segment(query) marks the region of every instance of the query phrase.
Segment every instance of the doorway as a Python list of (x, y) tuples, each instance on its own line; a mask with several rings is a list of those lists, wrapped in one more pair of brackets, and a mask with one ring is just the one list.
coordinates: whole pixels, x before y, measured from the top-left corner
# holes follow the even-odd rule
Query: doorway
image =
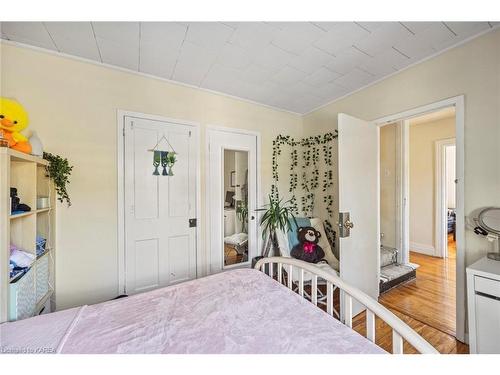
[(380, 138), (381, 149), (380, 160), (380, 190), (381, 208), (380, 213), (381, 233), (381, 291), (388, 278), (390, 282), (379, 299), (385, 305), (446, 333), (462, 340), (461, 323), (457, 325), (457, 312), (464, 308), (457, 302), (457, 202), (463, 210), (463, 200), (456, 202), (457, 160), (456, 145), (457, 125), (455, 106), (449, 106), (381, 125)]
[(225, 269), (240, 267), (249, 267), (253, 258), (258, 255), (258, 247), (259, 243), (257, 223), (255, 211), (258, 206), (257, 202), (259, 182), (258, 166), (259, 134), (241, 130), (210, 128), (207, 133), (208, 163), (207, 185), (208, 219), (207, 241), (210, 245), (209, 256), (210, 273), (220, 272)]
[[(199, 204), (198, 147), (198, 127), (194, 124), (148, 115), (119, 111), (118, 116), (118, 131), (124, 142), (118, 142), (119, 232), (119, 293), (134, 294), (197, 278), (197, 254), (199, 234), (197, 225)], [(167, 154), (174, 155), (176, 160), (173, 164), (167, 160)], [(158, 155), (155, 150), (164, 153)]]

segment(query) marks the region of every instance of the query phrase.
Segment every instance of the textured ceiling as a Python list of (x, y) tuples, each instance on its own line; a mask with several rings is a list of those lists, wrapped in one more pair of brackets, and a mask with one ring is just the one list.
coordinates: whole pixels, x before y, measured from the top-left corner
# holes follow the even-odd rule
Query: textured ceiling
[(475, 35), (497, 26), (492, 22), (232, 22), (3, 22), (0, 29), (2, 38), (80, 57), (239, 97), (293, 112), (304, 113), (369, 84)]

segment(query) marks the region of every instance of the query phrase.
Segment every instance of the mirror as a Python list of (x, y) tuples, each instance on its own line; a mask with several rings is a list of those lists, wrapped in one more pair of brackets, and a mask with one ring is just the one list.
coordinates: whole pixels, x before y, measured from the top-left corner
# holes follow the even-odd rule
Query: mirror
[(224, 267), (244, 263), (248, 261), (248, 158), (248, 151), (224, 150), (224, 170), (223, 199), (224, 205), (223, 209), (224, 215), (223, 231), (224, 257)]
[(500, 235), (500, 208), (496, 207), (490, 207), (485, 209), (480, 212), (478, 218), (478, 222), (481, 227), (488, 232), (493, 234)]
[(489, 207), (482, 210), (479, 214), (477, 220), (479, 227), (474, 229), (475, 233), (487, 236), (490, 241), (496, 241), (497, 252), (491, 252), (487, 253), (487, 257), (493, 260), (500, 261), (500, 207)]

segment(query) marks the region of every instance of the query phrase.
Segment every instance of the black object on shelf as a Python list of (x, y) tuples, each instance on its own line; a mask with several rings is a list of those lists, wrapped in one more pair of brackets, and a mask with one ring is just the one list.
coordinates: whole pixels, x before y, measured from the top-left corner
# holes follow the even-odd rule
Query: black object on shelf
[(17, 209), (20, 203), (20, 199), (17, 195), (17, 189), (12, 187), (10, 189), (11, 207), (11, 212), (17, 211)]
[(26, 205), (27, 204), (20, 203), (20, 199), (17, 194), (17, 188), (12, 187), (10, 188), (11, 208), (11, 213), (16, 212), (27, 212), (31, 211), (31, 210), (30, 206)]
[(31, 207), (23, 203), (20, 203), (17, 207), (17, 211), (27, 212), (31, 211)]

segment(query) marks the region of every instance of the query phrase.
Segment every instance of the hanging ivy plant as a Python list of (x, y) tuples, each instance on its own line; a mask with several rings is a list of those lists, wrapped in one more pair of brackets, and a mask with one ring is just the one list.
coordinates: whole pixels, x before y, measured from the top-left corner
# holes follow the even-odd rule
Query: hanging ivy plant
[(46, 168), (46, 172), (49, 178), (53, 180), (55, 187), (56, 192), (58, 196), (58, 200), (62, 203), (66, 201), (68, 207), (71, 206), (71, 200), (68, 194), (66, 185), (70, 183), (69, 178), (71, 174), (73, 167), (69, 163), (67, 159), (62, 157), (58, 155), (54, 155), (50, 153), (44, 152), (42, 157), (50, 163)]
[[(337, 130), (333, 133), (328, 133), (297, 140), (289, 136), (278, 135), (273, 142), (272, 163), (272, 173), (274, 182), (271, 187), (271, 196), (278, 201), (279, 193), (277, 185), (279, 180), (279, 167), (278, 160), (283, 151), (283, 146), (287, 146), (291, 148), (290, 155), (289, 192), (292, 196), (290, 202), (294, 213), (298, 216), (299, 212), (297, 201), (297, 189), (299, 185), (299, 174), (301, 178), (300, 185), (301, 190), (300, 201), (302, 214), (313, 217), (316, 199), (316, 192), (320, 187), (320, 170), (323, 170), (323, 177), (321, 187), (321, 193), (327, 214), (331, 218), (333, 215), (333, 195), (329, 193), (333, 187), (333, 141), (338, 137)], [(299, 162), (299, 152), (301, 152), (302, 157)], [(298, 172), (296, 168), (300, 168), (302, 172)], [(321, 151), (323, 154), (321, 159)]]

